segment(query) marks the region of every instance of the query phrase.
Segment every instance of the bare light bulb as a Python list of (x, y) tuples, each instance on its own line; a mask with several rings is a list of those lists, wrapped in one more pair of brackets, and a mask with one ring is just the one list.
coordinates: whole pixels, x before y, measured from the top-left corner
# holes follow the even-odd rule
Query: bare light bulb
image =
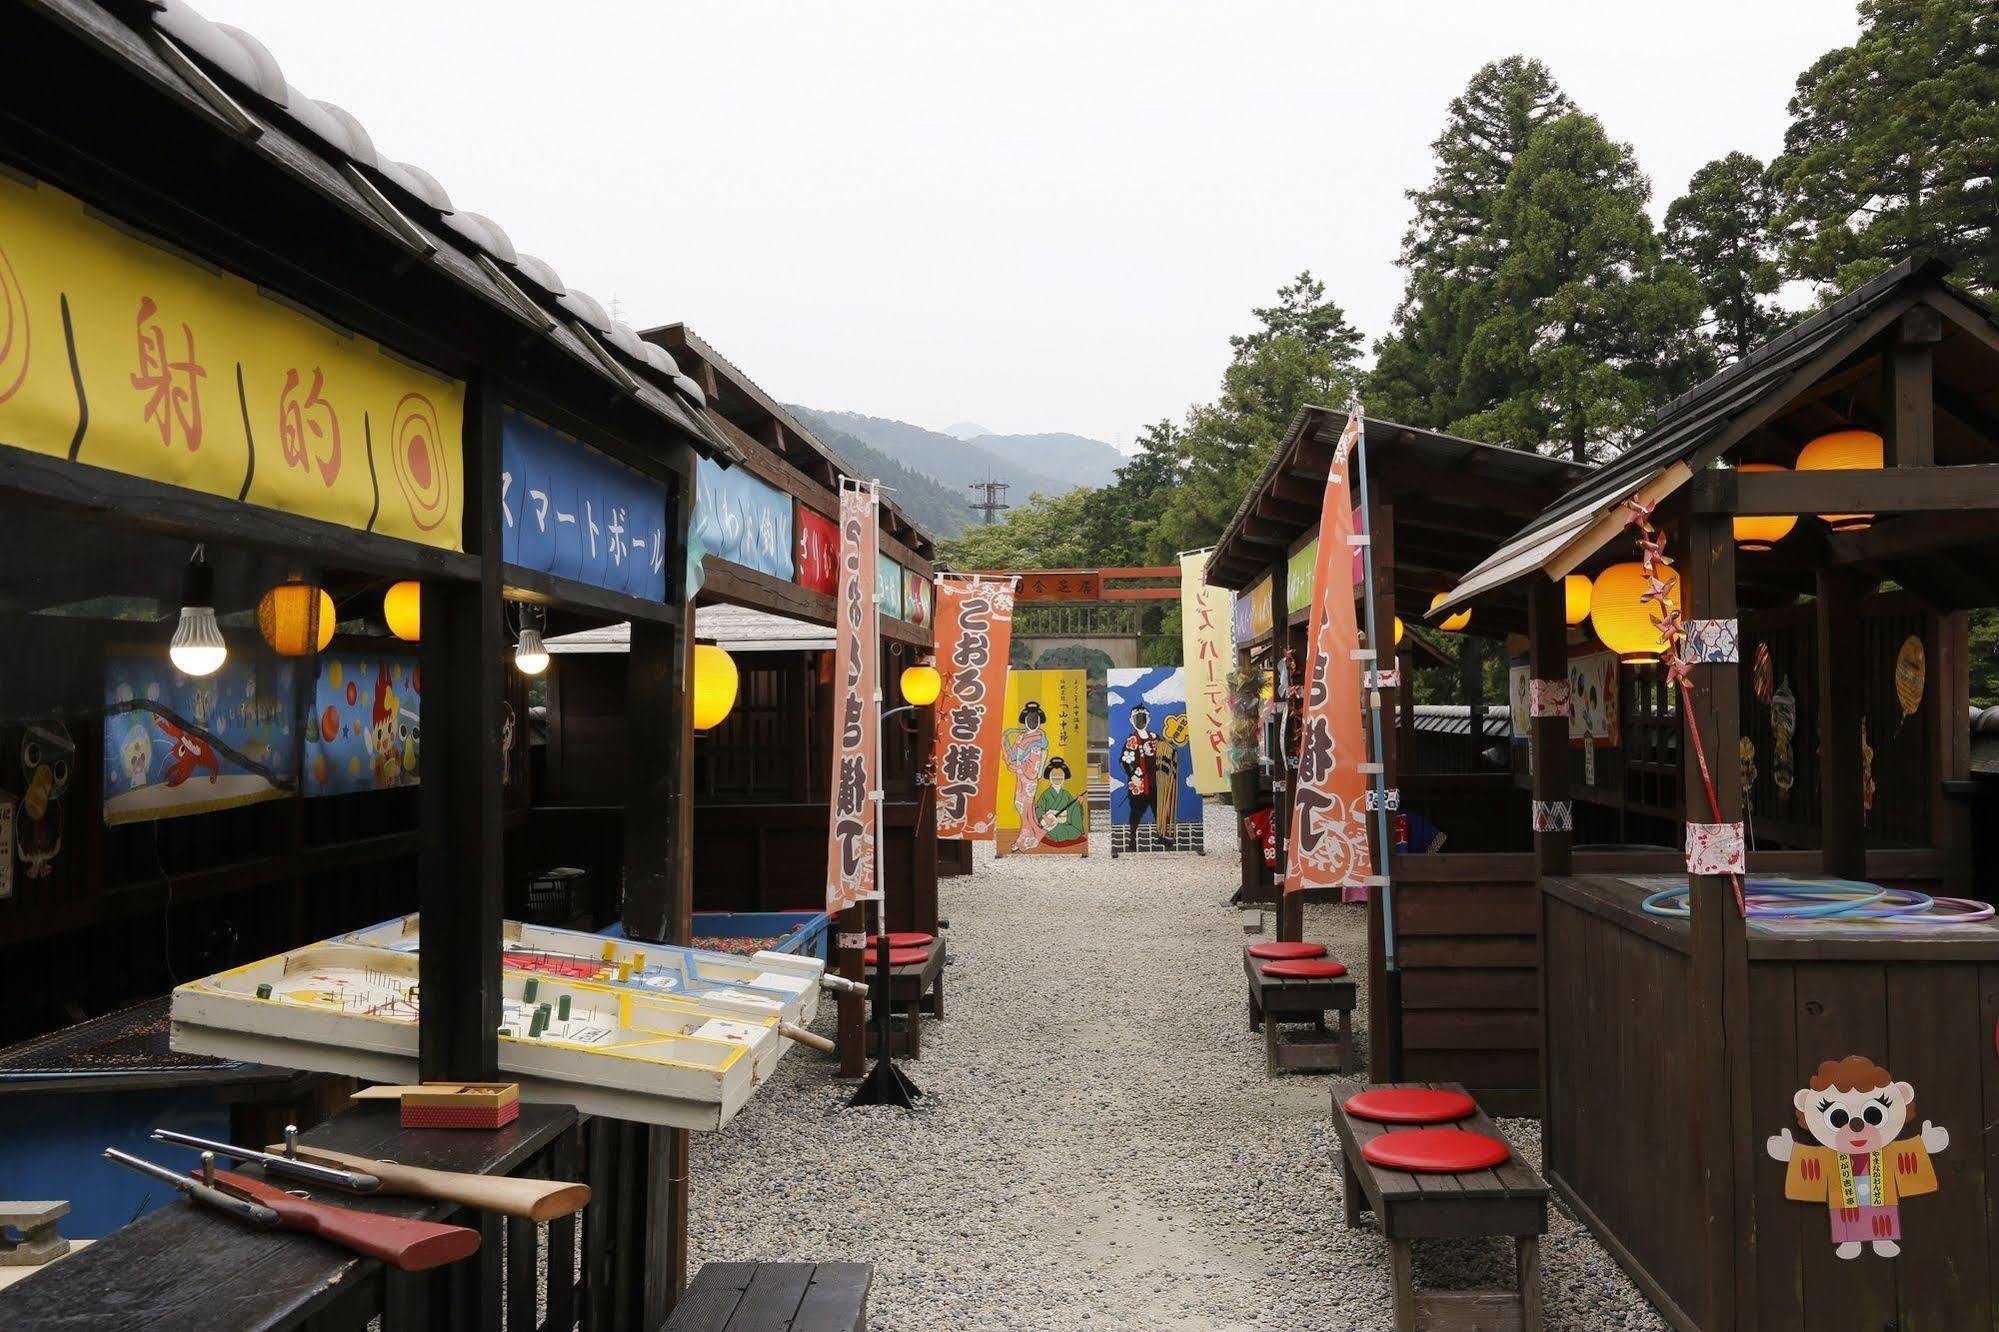
[(228, 653), (213, 606), (213, 577), (205, 558), (205, 547), (198, 544), (183, 574), (183, 597), (177, 627), (170, 641), (169, 656), (175, 667), (185, 675), (199, 677), (211, 675), (225, 663)]
[(546, 670), (549, 663), (549, 656), (540, 633), (533, 628), (524, 628), (520, 631), (515, 652), (515, 665), (524, 675), (537, 676)]

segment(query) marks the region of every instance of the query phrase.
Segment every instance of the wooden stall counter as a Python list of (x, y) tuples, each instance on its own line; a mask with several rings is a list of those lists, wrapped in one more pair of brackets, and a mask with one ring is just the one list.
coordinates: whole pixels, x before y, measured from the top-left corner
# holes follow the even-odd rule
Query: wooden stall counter
[[(298, 1233), (258, 1230), (181, 1199), (0, 1292), (0, 1327), (29, 1329), (96, 1328), (113, 1322), (165, 1332), (177, 1329), (277, 1329), (303, 1326), (358, 1329), (379, 1314), (387, 1327), (451, 1326), (453, 1316), (476, 1326), (475, 1299), (459, 1297), (482, 1264), (499, 1264), (498, 1220), (488, 1219), (482, 1251), (436, 1272), (412, 1275), (388, 1271), (382, 1262)], [(361, 1103), (299, 1137), (300, 1144), (438, 1170), (487, 1175), (520, 1174), (577, 1126), (578, 1116), (569, 1106), (523, 1105), (518, 1121), (496, 1131), (403, 1130), (394, 1103)], [(452, 1204), (411, 1197), (349, 1195), (328, 1188), (313, 1197), (360, 1211), (436, 1222), (456, 1210)], [(176, 1169), (197, 1165), (195, 1153), (156, 1143), (146, 1157)], [(575, 1217), (551, 1222), (551, 1249), (573, 1242)], [(574, 1291), (550, 1289), (550, 1326), (560, 1326), (556, 1311), (572, 1307)], [(534, 1244), (526, 1244), (526, 1310), (534, 1310)], [(120, 1168), (91, 1157), (77, 1161), (78, 1171)], [(245, 1164), (236, 1172), (261, 1179), (261, 1168)], [(278, 1178), (271, 1183), (292, 1189), (297, 1183)]]

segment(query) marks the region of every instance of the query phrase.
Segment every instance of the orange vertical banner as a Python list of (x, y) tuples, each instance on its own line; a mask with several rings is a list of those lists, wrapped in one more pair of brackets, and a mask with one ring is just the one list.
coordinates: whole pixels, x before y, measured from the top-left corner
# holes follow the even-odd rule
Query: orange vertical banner
[(1284, 885), (1285, 892), (1341, 887), (1347, 900), (1364, 897), (1374, 870), (1367, 830), (1367, 754), (1363, 723), (1362, 665), (1354, 656), (1359, 643), (1351, 568), (1353, 506), (1347, 473), (1362, 427), (1358, 413), (1351, 416), (1337, 446), (1324, 493), (1308, 626), (1304, 713), (1299, 764), (1296, 773)]
[(966, 579), (939, 574), (935, 586), (937, 664), (942, 680), (942, 700), (937, 712), (937, 836), (947, 840), (993, 840), (995, 835), (996, 763), (1005, 697), (1015, 591), (1012, 579)]
[(840, 501), (840, 543), (835, 627), (834, 726), (826, 904), (834, 912), (883, 896), (877, 871), (880, 768), (881, 695), (879, 673), (880, 638), (875, 584), (878, 555), (878, 499), (875, 485), (842, 478)]

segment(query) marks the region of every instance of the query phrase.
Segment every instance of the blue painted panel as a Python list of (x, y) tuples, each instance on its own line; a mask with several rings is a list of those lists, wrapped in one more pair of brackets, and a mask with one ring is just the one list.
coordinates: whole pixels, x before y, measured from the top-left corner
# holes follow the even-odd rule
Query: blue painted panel
[(876, 571), (876, 588), (879, 610), (882, 615), (898, 619), (904, 618), (903, 596), (906, 571), (899, 563), (885, 555), (880, 555), (877, 560)]
[[(1155, 822), (1159, 801), (1173, 798), (1177, 819), (1198, 824), (1203, 817), (1201, 800), (1192, 783), (1192, 764), (1186, 750), (1187, 727), (1184, 676), (1180, 667), (1116, 668), (1107, 671), (1112, 822), (1121, 825), (1130, 823), (1134, 794), (1139, 798), (1139, 823)], [(1142, 707), (1148, 715), (1143, 731), (1134, 725), (1133, 709)]]
[(668, 558), (665, 486), (510, 408), (502, 418), (503, 560), (514, 564), (650, 600), (664, 600)]
[(194, 1164), (194, 1154), (150, 1140), (152, 1129), (167, 1128), (214, 1139), (229, 1139), (229, 1114), (219, 1091), (202, 1088), (172, 1089), (64, 1090), (45, 1093), (15, 1090), (0, 1096), (0, 1198), (68, 1200), (72, 1209), (57, 1227), (67, 1238), (96, 1239), (176, 1199), (179, 1195), (167, 1185), (101, 1159), (103, 1148), (112, 1147), (177, 1167)]
[(698, 464), (694, 534), (703, 552), (790, 582), (794, 577), (793, 525), (793, 499), (740, 467), (725, 469), (704, 457)]

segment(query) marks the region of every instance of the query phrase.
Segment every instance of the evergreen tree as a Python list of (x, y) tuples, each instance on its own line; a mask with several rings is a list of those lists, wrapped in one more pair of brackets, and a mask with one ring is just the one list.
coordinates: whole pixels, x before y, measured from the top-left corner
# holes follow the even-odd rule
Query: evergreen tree
[(1799, 77), (1789, 108), (1793, 120), (1772, 173), (1782, 194), (1786, 257), (1793, 274), (1818, 281), (1829, 297), (1859, 285), (1916, 250), (1926, 251), (1955, 265), (1955, 279), (1988, 292), (1999, 288), (1999, 89), (1999, 7), (1990, 0), (1861, 0), (1862, 32), (1855, 45), (1829, 51)]
[(1701, 167), (1690, 179), (1687, 193), (1670, 205), (1665, 220), (1667, 254), (1692, 272), (1699, 283), (1708, 312), (1710, 338), (1721, 359), (1733, 362), (1769, 338), (1784, 323), (1782, 309), (1770, 298), (1782, 282), (1774, 226), (1778, 203), (1761, 162), (1746, 153), (1732, 152)]
[(1480, 68), (1449, 108), (1444, 129), (1432, 145), (1438, 164), (1430, 186), (1408, 194), (1416, 210), (1397, 261), (1407, 274), (1393, 332), (1377, 344), (1377, 364), (1370, 378), (1370, 411), (1408, 423), (1438, 428), (1487, 404), (1468, 400), (1458, 374), (1471, 332), (1490, 310), (1491, 252), (1484, 243), (1515, 159), (1537, 127), (1574, 109), (1542, 63), (1515, 55)]
[(1453, 423), (1454, 432), (1529, 449), (1547, 446), (1582, 461), (1632, 437), (1650, 409), (1706, 372), (1696, 331), (1704, 301), (1691, 271), (1661, 261), (1659, 241), (1644, 207), (1651, 191), (1628, 146), (1610, 140), (1594, 117), (1572, 112), (1537, 129), (1517, 158), (1480, 246), (1492, 275), (1492, 308), (1470, 334), (1460, 377), (1472, 399), (1492, 404)]

